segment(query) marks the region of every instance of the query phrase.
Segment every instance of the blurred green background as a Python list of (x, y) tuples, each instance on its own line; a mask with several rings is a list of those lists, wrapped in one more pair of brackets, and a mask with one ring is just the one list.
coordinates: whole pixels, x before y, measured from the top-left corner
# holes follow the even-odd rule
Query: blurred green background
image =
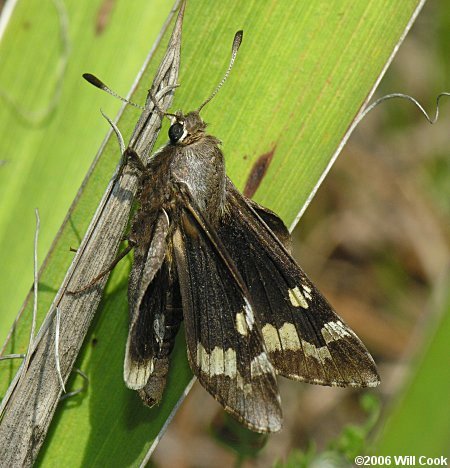
[[(294, 232), (295, 252), (300, 264), (362, 338), (378, 362), (383, 382), (380, 388), (361, 401), (364, 392), (311, 386), (280, 380), (283, 411), (287, 416), (284, 431), (267, 439), (247, 437), (224, 420), (221, 408), (196, 384), (156, 451), (153, 459), (156, 466), (231, 466), (238, 460), (245, 466), (270, 466), (277, 461), (281, 464), (319, 466), (326, 461), (336, 466), (346, 466), (349, 458), (363, 451), (380, 455), (449, 455), (450, 427), (450, 301), (448, 291), (449, 256), (450, 162), (450, 104), (443, 99), (440, 122), (431, 127), (409, 102), (393, 101), (381, 105), (359, 125)], [(378, 89), (377, 96), (392, 92), (402, 92), (415, 96), (432, 114), (437, 93), (450, 89), (450, 10), (446, 1), (430, 1), (425, 6)], [(68, 120), (61, 128), (62, 135), (73, 138), (78, 134), (79, 144), (64, 151), (60, 176), (49, 182), (48, 198), (39, 202), (50, 207), (44, 218), (43, 243), (49, 245), (52, 238), (45, 229), (53, 219), (62, 220), (65, 210), (51, 211), (51, 201), (80, 164), (87, 170), (93, 153), (89, 148), (97, 148), (102, 140), (106, 124), (96, 138), (72, 128)], [(71, 83), (73, 96), (81, 92), (93, 97), (74, 110), (85, 115), (86, 127), (98, 125), (99, 117), (92, 109), (102, 108), (112, 116), (120, 104), (87, 89), (81, 81)], [(18, 76), (17, 81), (29, 81), (29, 95), (24, 96), (25, 109), (28, 98), (40, 95), (44, 109), (56, 83), (53, 64), (47, 68), (43, 65), (30, 76)], [(128, 40), (143, 42), (126, 58), (138, 69), (142, 62), (140, 51), (155, 39), (159, 31), (149, 31), (145, 37), (137, 32), (146, 24), (125, 23)], [(97, 34), (102, 41), (108, 34), (108, 16), (134, 6), (107, 0), (97, 12)], [(109, 77), (107, 68), (102, 68), (105, 78), (118, 91), (129, 89), (130, 80), (124, 71)], [(35, 7), (48, 8), (51, 28), (45, 34), (58, 36), (58, 28), (52, 3), (31, 2)], [(17, 215), (28, 219), (20, 224), (32, 237), (34, 205)], [(50, 61), (61, 54), (61, 43), (55, 42), (46, 50), (36, 51)], [(162, 2), (153, 21), (161, 23), (168, 14), (167, 4)], [(0, 156), (4, 168), (16, 148), (8, 145)], [(2, 245), (2, 249), (28, 249), (31, 267), (32, 243), (18, 246)], [(93, 55), (90, 62), (70, 65), (95, 71), (96, 61)], [(109, 48), (106, 63), (117, 60), (114, 48)], [(11, 267), (7, 275), (22, 275), (23, 267)], [(1, 341), (7, 332), (4, 322), (0, 322)], [(12, 192), (6, 180), (2, 187), (4, 195)], [(1, 204), (19, 203), (3, 195)], [(62, 102), (65, 110), (72, 112), (70, 100)], [(26, 173), (37, 169), (23, 162)], [(19, 197), (22, 189), (19, 184), (15, 189)], [(36, 137), (35, 145), (46, 145)], [(36, 186), (41, 182), (37, 171)], [(15, 49), (7, 51), (14, 57)]]

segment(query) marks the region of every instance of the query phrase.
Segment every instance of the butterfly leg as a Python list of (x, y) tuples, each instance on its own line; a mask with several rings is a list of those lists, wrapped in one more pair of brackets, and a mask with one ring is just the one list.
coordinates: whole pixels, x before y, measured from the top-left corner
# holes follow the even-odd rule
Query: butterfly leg
[(119, 253), (115, 260), (104, 270), (98, 275), (94, 278), (86, 285), (81, 288), (74, 291), (68, 291), (68, 293), (73, 295), (81, 293), (86, 291), (90, 289), (98, 283), (98, 281), (111, 272), (120, 261), (134, 248), (135, 244), (128, 239), (129, 244), (123, 251)]

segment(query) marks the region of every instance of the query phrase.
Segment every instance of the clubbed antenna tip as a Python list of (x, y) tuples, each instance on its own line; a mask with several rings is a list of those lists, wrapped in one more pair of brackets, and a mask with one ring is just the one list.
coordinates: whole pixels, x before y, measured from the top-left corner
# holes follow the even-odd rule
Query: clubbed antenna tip
[(122, 101), (135, 107), (140, 109), (144, 109), (143, 107), (125, 98), (124, 98), (112, 90), (104, 83), (98, 78), (96, 76), (89, 73), (84, 73), (82, 76), (84, 79), (94, 86), (108, 93)]
[(203, 107), (213, 99), (225, 82), (232, 68), (240, 46), (242, 42), (243, 36), (243, 31), (241, 30), (236, 32), (233, 40), (232, 49), (232, 53), (229, 65), (227, 70), (224, 76), (214, 91), (208, 99), (204, 101), (201, 105), (197, 110), (199, 113)]

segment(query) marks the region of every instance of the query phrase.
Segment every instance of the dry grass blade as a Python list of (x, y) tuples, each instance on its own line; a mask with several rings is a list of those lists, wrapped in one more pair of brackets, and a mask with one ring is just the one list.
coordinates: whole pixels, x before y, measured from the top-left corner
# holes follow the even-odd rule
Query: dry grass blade
[[(132, 202), (137, 186), (137, 176), (126, 166), (121, 178), (110, 182), (88, 230), (49, 311), (48, 315), (34, 343), (28, 368), (24, 369), (19, 381), (15, 378), (7, 395), (3, 401), (3, 417), (0, 423), (0, 458), (6, 466), (27, 466), (32, 464), (44, 440), (62, 390), (54, 360), (49, 358), (55, 339), (54, 312), (58, 306), (61, 316), (59, 343), (61, 374), (64, 381), (67, 380), (100, 300), (107, 275), (100, 280), (96, 286), (83, 294), (75, 295), (66, 294), (68, 290), (78, 290), (107, 267), (115, 257), (128, 220)], [(183, 9), (181, 9), (168, 49), (153, 83), (153, 89), (159, 90), (176, 84), (179, 66)], [(140, 121), (146, 123), (145, 151), (137, 151), (145, 157), (145, 153), (150, 151), (156, 139), (161, 123), (160, 114), (152, 112), (153, 106), (148, 102)], [(162, 108), (167, 110), (172, 100), (172, 93), (168, 93), (159, 103)]]

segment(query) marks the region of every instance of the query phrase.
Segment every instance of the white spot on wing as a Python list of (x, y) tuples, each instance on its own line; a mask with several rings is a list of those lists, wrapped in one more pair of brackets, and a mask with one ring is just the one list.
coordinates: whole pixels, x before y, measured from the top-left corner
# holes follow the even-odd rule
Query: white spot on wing
[[(237, 387), (247, 395), (252, 395), (253, 391), (252, 384), (246, 382), (240, 373), (237, 369), (236, 353), (232, 348), (228, 348), (224, 353), (223, 348), (215, 347), (209, 354), (200, 342), (197, 346), (197, 365), (201, 372), (211, 377), (218, 376), (224, 376), (235, 380)], [(265, 353), (263, 353), (252, 360), (251, 366), (252, 372), (252, 376), (256, 376), (273, 372), (273, 368)]]
[(327, 322), (321, 330), (322, 335), (324, 339), (327, 344), (331, 342), (351, 336), (351, 335), (346, 329), (342, 322), (338, 320), (339, 321), (333, 322)]
[(228, 348), (224, 355), (225, 359), (224, 372), (225, 375), (231, 378), (233, 378), (236, 376), (237, 370), (236, 352), (232, 349)]
[(245, 337), (248, 333), (248, 327), (246, 319), (244, 313), (240, 312), (236, 314), (236, 320), (235, 318), (236, 324), (236, 328), (239, 333)]
[(297, 285), (294, 289), (289, 289), (289, 297), (291, 304), (295, 307), (301, 307), (305, 309), (309, 307), (308, 303), (304, 296), (301, 292)]
[(262, 335), (268, 352), (272, 352), (284, 350), (289, 350), (296, 351), (302, 348), (295, 326), (291, 323), (285, 322), (282, 327), (278, 331), (272, 324), (266, 324), (262, 329)]
[(305, 340), (302, 340), (303, 351), (306, 357), (313, 357), (322, 362), (326, 359), (333, 360), (329, 350), (327, 346), (317, 347), (313, 344)]
[(152, 373), (154, 368), (154, 364), (153, 359), (149, 359), (148, 361), (140, 362), (131, 359), (129, 352), (130, 342), (130, 336), (128, 336), (125, 355), (124, 366), (124, 380), (128, 388), (135, 390), (143, 388), (146, 384), (149, 378)]
[(225, 358), (223, 348), (215, 347), (212, 351), (209, 356), (209, 367), (208, 371), (210, 376), (217, 375), (221, 375), (225, 373)]
[(248, 332), (253, 329), (254, 321), (254, 317), (252, 309), (248, 301), (244, 297), (244, 302), (245, 300), (243, 311), (236, 314), (235, 321), (235, 325), (238, 332), (243, 336), (247, 336)]
[(302, 284), (302, 288), (304, 293), (304, 295), (307, 299), (312, 300), (312, 296), (311, 294), (312, 290), (308, 285), (304, 284)]
[(208, 372), (209, 374), (209, 353), (207, 353), (205, 349), (200, 342), (199, 344), (198, 342), (197, 349), (197, 362), (196, 360), (197, 366), (204, 372)]
[(279, 336), (277, 331), (275, 327), (271, 324), (267, 324), (262, 327), (262, 333), (265, 345), (268, 352), (281, 351), (281, 346)]
[(229, 348), (224, 352), (223, 348), (215, 347), (209, 354), (200, 342), (197, 347), (197, 365), (202, 372), (210, 376), (220, 375), (224, 375), (231, 378), (236, 378), (237, 368), (236, 357), (236, 353), (233, 349)]
[[(266, 324), (262, 329), (262, 334), (265, 342), (266, 348), (268, 352), (285, 351), (302, 351), (306, 357), (311, 357), (323, 363), (325, 359), (333, 359), (327, 346), (316, 347), (314, 344), (302, 339), (300, 340), (296, 329), (293, 324), (286, 322), (278, 331), (272, 324)], [(252, 372), (254, 361), (256, 367), (256, 360), (261, 361), (263, 356), (259, 356), (252, 361)]]
[(286, 322), (279, 330), (279, 334), (282, 346), (283, 349), (295, 351), (301, 349), (301, 345), (299, 339), (295, 326), (293, 324)]

